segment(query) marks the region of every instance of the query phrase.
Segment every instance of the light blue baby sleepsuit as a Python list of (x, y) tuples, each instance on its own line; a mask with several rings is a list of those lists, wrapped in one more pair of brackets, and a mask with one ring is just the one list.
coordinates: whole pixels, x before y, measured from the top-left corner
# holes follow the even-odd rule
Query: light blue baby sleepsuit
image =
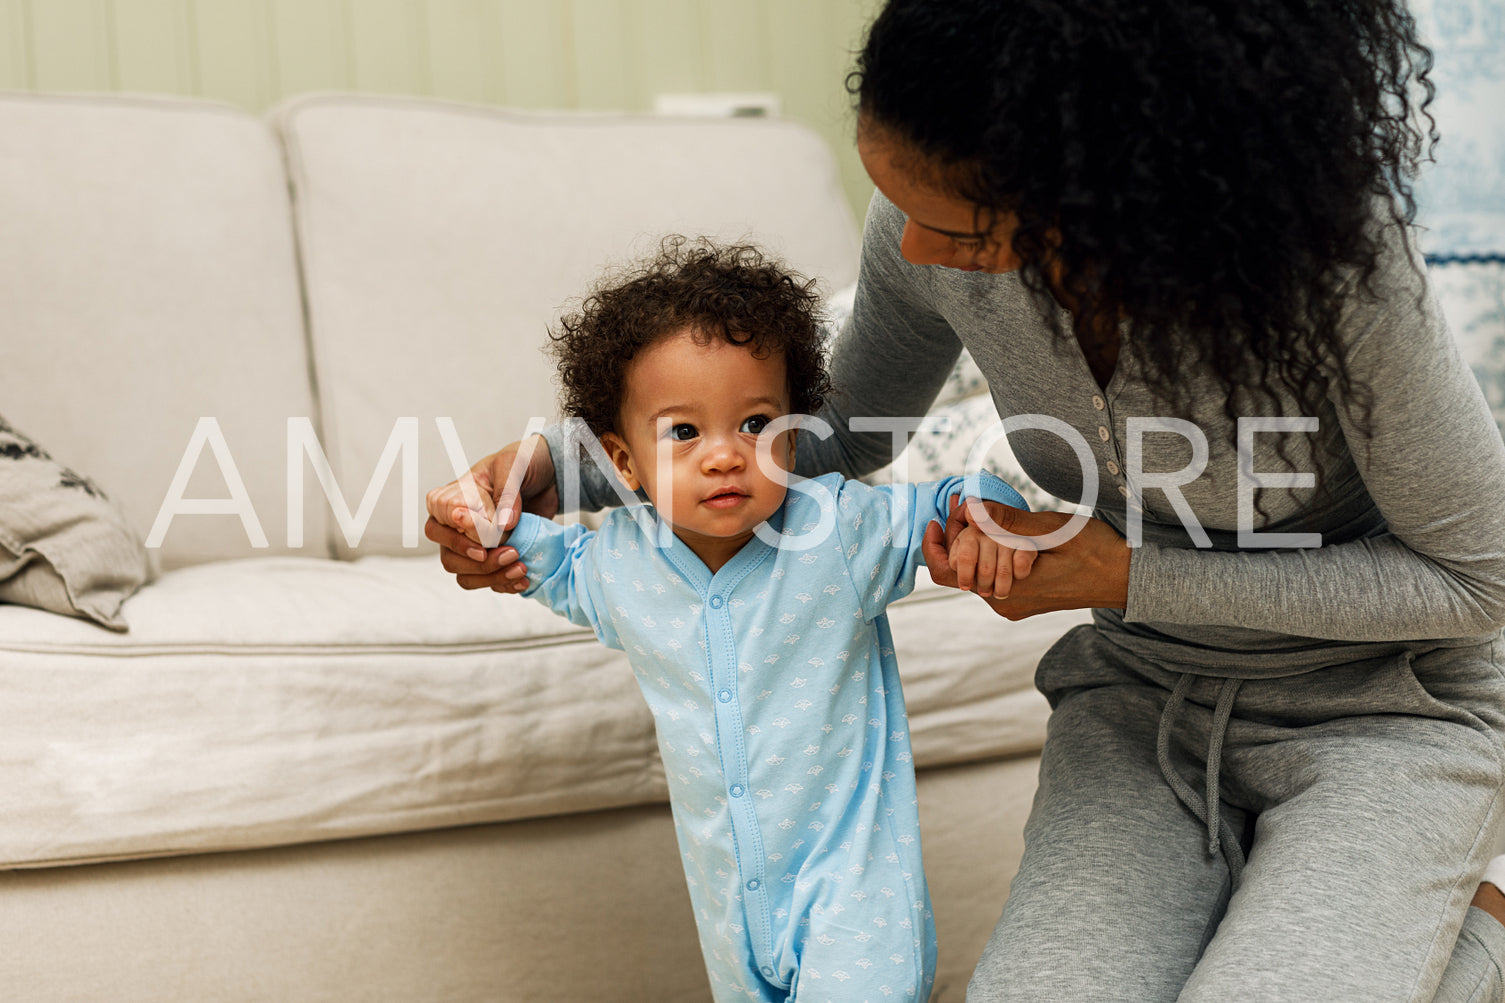
[(680, 540), (662, 536), (647, 505), (614, 510), (597, 532), (524, 515), (509, 540), (529, 569), (531, 595), (627, 654), (656, 723), (681, 853), (703, 952), (717, 1001), (872, 1003), (928, 999), (935, 968), (935, 932), (923, 872), (910, 741), (885, 607), (912, 590), (926, 524), (946, 518), (948, 497), (965, 494), (1025, 507), (1017, 493), (995, 477), (873, 487), (832, 474), (795, 485), (767, 526), (780, 533), (778, 547), (754, 538), (715, 574)]

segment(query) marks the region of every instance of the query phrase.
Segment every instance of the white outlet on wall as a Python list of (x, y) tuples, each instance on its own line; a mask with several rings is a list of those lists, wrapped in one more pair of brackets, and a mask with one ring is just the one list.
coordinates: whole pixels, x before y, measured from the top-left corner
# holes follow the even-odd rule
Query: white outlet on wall
[(706, 93), (658, 94), (654, 101), (655, 114), (707, 117), (775, 117), (779, 115), (780, 105), (779, 95), (771, 92), (714, 92)]

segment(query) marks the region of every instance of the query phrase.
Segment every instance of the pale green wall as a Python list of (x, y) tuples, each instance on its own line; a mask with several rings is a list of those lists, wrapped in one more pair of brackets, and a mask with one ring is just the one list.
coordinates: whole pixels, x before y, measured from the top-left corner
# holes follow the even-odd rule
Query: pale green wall
[(328, 89), (411, 94), (523, 107), (649, 110), (656, 92), (773, 91), (781, 95), (783, 114), (816, 128), (838, 153), (848, 193), (860, 218), (871, 189), (852, 149), (852, 123), (842, 83), (860, 34), (880, 0), (0, 0), (0, 89), (160, 92), (216, 98), (258, 112), (291, 94)]

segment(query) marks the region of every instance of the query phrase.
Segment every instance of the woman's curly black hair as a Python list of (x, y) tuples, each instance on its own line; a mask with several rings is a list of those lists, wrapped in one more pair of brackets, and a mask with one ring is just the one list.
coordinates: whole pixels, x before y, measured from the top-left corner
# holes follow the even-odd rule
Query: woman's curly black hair
[(1012, 240), (1026, 284), (1045, 303), (1048, 276), (1041, 264), (1054, 252), (1078, 337), (1089, 343), (1105, 323), (1129, 322), (1127, 345), (1145, 367), (1151, 390), (1174, 406), (1183, 401), (1177, 368), (1204, 362), (1227, 389), (1229, 419), (1258, 399), (1277, 404), (1282, 384), (1300, 403), (1315, 407), (1334, 378), (1367, 429), (1368, 387), (1354, 387), (1336, 343), (1344, 298), (1358, 283), (1371, 290), (1385, 238), (1381, 223), (1408, 224), (1416, 211), (1410, 182), (1437, 140), (1429, 105), (1431, 57), (1400, 0), (890, 0), (871, 27), (849, 83), (864, 128), (878, 127), (939, 176), (929, 180), (979, 205), (981, 230), (999, 213), (1018, 219)]
[(638, 352), (663, 337), (686, 330), (703, 343), (715, 338), (748, 347), (761, 359), (780, 352), (785, 358), (792, 413), (808, 414), (817, 411), (832, 390), (825, 367), (819, 296), (815, 280), (807, 280), (748, 245), (719, 245), (705, 238), (693, 241), (678, 235), (664, 238), (657, 256), (628, 273), (607, 277), (550, 332), (561, 385), (561, 405), (565, 416), (581, 418), (596, 436), (616, 429), (624, 397), (626, 369)]

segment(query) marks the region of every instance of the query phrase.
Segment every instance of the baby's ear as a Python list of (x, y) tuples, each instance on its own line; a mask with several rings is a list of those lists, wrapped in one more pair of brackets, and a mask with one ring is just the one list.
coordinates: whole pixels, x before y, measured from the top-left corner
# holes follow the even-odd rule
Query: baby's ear
[(640, 490), (641, 482), (637, 475), (630, 450), (625, 441), (613, 431), (601, 434), (600, 441), (619, 476), (629, 489), (635, 491)]

